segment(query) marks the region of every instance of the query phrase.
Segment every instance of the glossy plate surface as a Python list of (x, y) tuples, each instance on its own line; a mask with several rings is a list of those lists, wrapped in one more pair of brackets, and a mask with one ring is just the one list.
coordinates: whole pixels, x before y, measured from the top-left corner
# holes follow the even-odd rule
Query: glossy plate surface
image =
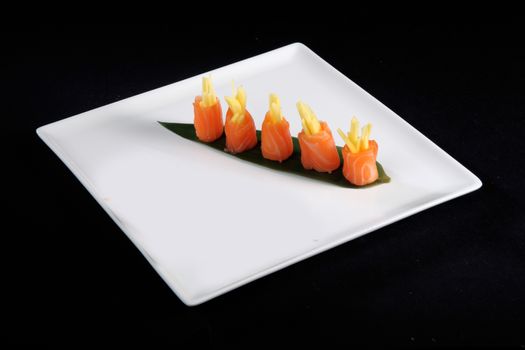
[(36, 132), (68, 167), (138, 248), (182, 301), (189, 305), (198, 304), (279, 269), (423, 210), (480, 188), (482, 181), (402, 119), (302, 44), (293, 44), (210, 72), (220, 98), (231, 93), (231, 81), (244, 85), (248, 98), (247, 106), (259, 129), (266, 112), (269, 92), (280, 95), (284, 115), (290, 122), (292, 134), (297, 135), (301, 127), (295, 103), (300, 99), (309, 104), (321, 120), (327, 120), (339, 146), (343, 143), (335, 133), (337, 126), (347, 130), (351, 116), (356, 115), (363, 122), (373, 122), (372, 138), (379, 142), (378, 159), (392, 179), (390, 183), (361, 190), (343, 188), (259, 167), (182, 138), (162, 127), (157, 121), (193, 123), (193, 97), (201, 92), (201, 75), (191, 78), (41, 127)]

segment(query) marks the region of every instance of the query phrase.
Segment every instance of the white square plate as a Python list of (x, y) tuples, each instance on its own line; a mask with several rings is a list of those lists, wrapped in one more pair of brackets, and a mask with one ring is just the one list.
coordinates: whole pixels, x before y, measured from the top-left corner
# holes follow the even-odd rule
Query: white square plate
[[(232, 79), (246, 88), (249, 108), (259, 129), (267, 108), (268, 93), (275, 92), (280, 96), (284, 114), (290, 122), (292, 134), (296, 135), (302, 127), (294, 104), (300, 99), (309, 103), (321, 120), (326, 120), (334, 131), (337, 127), (347, 128), (352, 114), (374, 125), (373, 136), (379, 143), (378, 159), (393, 180), (389, 183), (362, 190), (348, 189), (259, 167), (182, 138), (162, 127), (156, 121), (193, 122), (193, 98), (200, 93), (203, 74), (41, 127), (36, 132), (68, 167), (131, 240), (183, 302), (189, 305), (196, 305), (265, 275), (435, 205), (475, 190), (481, 186), (481, 180), (398, 116), (302, 44), (297, 43), (215, 70), (211, 71), (218, 96), (230, 95)], [(336, 143), (343, 144), (336, 135)]]

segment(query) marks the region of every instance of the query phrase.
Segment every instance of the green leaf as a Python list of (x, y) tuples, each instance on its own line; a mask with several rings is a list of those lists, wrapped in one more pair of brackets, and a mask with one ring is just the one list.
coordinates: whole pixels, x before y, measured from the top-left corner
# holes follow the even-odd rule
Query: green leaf
[[(260, 146), (260, 131), (257, 130), (258, 145), (252, 149), (238, 154), (232, 154), (225, 151), (226, 140), (224, 135), (216, 141), (209, 143), (202, 142), (197, 138), (193, 124), (183, 123), (178, 123), (158, 122), (163, 126), (169, 130), (184, 138), (215, 149), (228, 156), (236, 157), (260, 166), (309, 178), (339, 186), (349, 188), (364, 188), (383, 183), (388, 183), (390, 179), (379, 162), (377, 162), (378, 178), (374, 183), (364, 186), (356, 186), (347, 181), (342, 174), (342, 167), (330, 173), (322, 173), (312, 170), (307, 170), (303, 168), (300, 158), (300, 149), (298, 139), (292, 136), (294, 151), (291, 157), (281, 163), (263, 158)], [(339, 155), (342, 161), (341, 147), (337, 147)]]

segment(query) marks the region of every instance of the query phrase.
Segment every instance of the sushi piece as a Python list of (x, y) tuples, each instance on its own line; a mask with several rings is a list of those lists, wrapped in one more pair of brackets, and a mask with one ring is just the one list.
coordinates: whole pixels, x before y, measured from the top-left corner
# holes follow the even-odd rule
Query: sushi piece
[(313, 169), (319, 172), (326, 172), (330, 173), (340, 167), (340, 160), (331, 131), (326, 122), (318, 120), (316, 116), (309, 106), (299, 101), (297, 105), (303, 127), (302, 131), (298, 134), (298, 138), (301, 151), (301, 160), (302, 164), (305, 169)]
[(222, 110), (220, 102), (216, 95), (211, 81), (211, 77), (203, 77), (202, 84), (202, 96), (196, 96), (193, 104), (194, 108), (194, 123), (196, 134), (199, 140), (206, 142), (213, 142), (222, 136), (223, 132), (223, 127)]
[(269, 105), (269, 110), (266, 114), (262, 125), (261, 136), (261, 149), (263, 157), (267, 159), (281, 162), (290, 157), (293, 152), (293, 145), (289, 127), (289, 123), (282, 115), (280, 103), (278, 96), (274, 94), (270, 94)]
[(226, 151), (233, 153), (240, 153), (250, 149), (256, 146), (257, 142), (256, 130), (254, 121), (250, 113), (246, 109), (246, 94), (243, 88), (239, 87), (238, 89), (233, 88), (233, 93), (231, 97), (224, 97), (229, 106), (226, 116), (225, 130), (226, 138)]
[(369, 140), (372, 125), (370, 123), (363, 127), (361, 132), (361, 136), (358, 135), (359, 129), (359, 121), (353, 116), (350, 131), (346, 134), (340, 129), (336, 130), (343, 139), (345, 143), (342, 153), (344, 165), (343, 166), (343, 176), (351, 183), (358, 186), (366, 185), (375, 182), (378, 178), (378, 172), (376, 163), (376, 159), (378, 150), (378, 146), (377, 142), (373, 140)]

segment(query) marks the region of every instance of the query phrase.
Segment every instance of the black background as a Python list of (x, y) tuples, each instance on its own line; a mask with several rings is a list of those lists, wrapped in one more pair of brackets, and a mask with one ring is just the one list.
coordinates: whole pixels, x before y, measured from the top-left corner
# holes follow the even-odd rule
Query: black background
[[(385, 21), (372, 11), (346, 13), (329, 22), (262, 17), (226, 29), (228, 16), (209, 26), (178, 24), (164, 20), (151, 24), (73, 23), (20, 25), (6, 30), (3, 96), (3, 127), (5, 175), (4, 200), (8, 208), (4, 237), (4, 273), (6, 340), (21, 343), (58, 343), (81, 342), (201, 344), (278, 342), (307, 343), (331, 341), (370, 345), (385, 343), (399, 345), (509, 344), (525, 347), (525, 227), (523, 218), (524, 102), (525, 73), (521, 19), (514, 11), (492, 13), (490, 9), (481, 17), (466, 11), (453, 16), (430, 15), (433, 10), (420, 10), (416, 20)], [(36, 127), (297, 41), (301, 41), (401, 116), (477, 175), (484, 183), (480, 190), (430, 209), (256, 281), (199, 306), (187, 307), (173, 294), (137, 250), (76, 179), (35, 134)]]

